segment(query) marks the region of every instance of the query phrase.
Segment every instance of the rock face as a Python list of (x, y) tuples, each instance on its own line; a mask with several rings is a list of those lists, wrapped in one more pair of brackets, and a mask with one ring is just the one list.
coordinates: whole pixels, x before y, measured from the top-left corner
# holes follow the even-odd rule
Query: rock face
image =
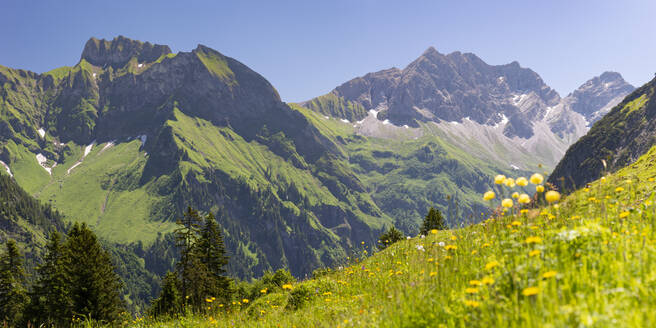
[[(508, 138), (530, 151), (547, 147), (549, 151), (543, 151), (545, 164), (555, 164), (570, 144), (587, 132), (589, 126), (634, 89), (618, 73), (607, 72), (590, 80), (564, 99), (544, 82), (537, 73), (514, 62), (504, 65), (489, 65), (474, 54), (456, 52), (445, 55), (431, 47), (417, 59), (401, 70), (395, 68), (365, 75), (342, 84), (327, 95), (307, 101), (303, 105), (318, 112), (354, 121), (366, 117), (369, 110), (374, 110), (378, 119), (399, 126), (419, 127), (421, 123), (433, 122), (439, 125), (446, 123), (461, 124), (464, 120), (471, 121), (481, 127), (501, 127), (493, 133), (500, 133), (499, 138)], [(341, 104), (354, 108), (364, 108), (354, 113), (345, 113), (325, 104)]]
[(119, 36), (110, 41), (103, 39), (99, 40), (95, 38), (88, 40), (84, 48), (81, 58), (85, 60), (93, 65), (103, 67), (110, 66), (116, 69), (125, 66), (131, 59), (135, 58), (139, 63), (148, 62), (152, 62), (163, 56), (171, 53), (170, 47), (163, 45), (154, 45), (148, 42), (143, 43), (139, 41), (129, 39), (122, 36)]
[(594, 124), (588, 133), (570, 147), (565, 155), (549, 177), (549, 182), (557, 186), (562, 190), (567, 191), (579, 188), (592, 181), (599, 178), (605, 172), (612, 172), (632, 163), (656, 144), (656, 80), (652, 80), (629, 95), (602, 118)]

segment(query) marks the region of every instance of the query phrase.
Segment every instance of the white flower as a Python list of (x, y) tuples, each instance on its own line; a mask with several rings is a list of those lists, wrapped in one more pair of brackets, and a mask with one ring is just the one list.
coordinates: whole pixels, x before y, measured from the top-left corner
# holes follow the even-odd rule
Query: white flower
[(409, 236), (407, 236), (407, 240), (410, 240), (412, 238)]
[(416, 245), (416, 248), (420, 251), (425, 251), (424, 247), (422, 246), (424, 245)]
[(443, 242), (439, 242), (438, 245), (442, 247), (446, 246), (445, 245), (445, 243)]

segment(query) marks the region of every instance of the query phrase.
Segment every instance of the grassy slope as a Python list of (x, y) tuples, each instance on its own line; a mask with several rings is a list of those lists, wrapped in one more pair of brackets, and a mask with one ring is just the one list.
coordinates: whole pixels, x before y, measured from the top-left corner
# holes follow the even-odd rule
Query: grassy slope
[(577, 191), (562, 201), (559, 208), (548, 206), (530, 210), (526, 213), (496, 218), (477, 225), (401, 242), (360, 262), (320, 277), (294, 285), (294, 291), (307, 287), (311, 290), (303, 307), (295, 311), (284, 308), (295, 291), (272, 293), (251, 302), (249, 306), (231, 305), (228, 313), (214, 305), (212, 316), (188, 316), (172, 321), (137, 321), (137, 326), (160, 327), (267, 326), (329, 326), (333, 327), (386, 326), (502, 326), (506, 327), (621, 326), (645, 327), (656, 320), (656, 295), (652, 292), (656, 283), (656, 207), (654, 203), (656, 146), (634, 164), (591, 184), (590, 188)]

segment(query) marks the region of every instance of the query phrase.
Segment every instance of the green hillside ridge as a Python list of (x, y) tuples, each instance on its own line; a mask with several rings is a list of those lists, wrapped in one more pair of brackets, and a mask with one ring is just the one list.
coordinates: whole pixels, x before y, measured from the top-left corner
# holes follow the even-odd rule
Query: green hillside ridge
[(656, 144), (656, 86), (656, 78), (634, 91), (600, 120), (595, 123), (588, 133), (570, 147), (550, 176), (549, 181), (564, 190), (572, 190), (600, 177), (604, 171), (615, 171), (634, 162)]
[(207, 313), (166, 320), (138, 318), (129, 325), (137, 327), (300, 327), (304, 326), (327, 327), (526, 327), (607, 326), (645, 327), (656, 319), (653, 310), (656, 299), (650, 288), (656, 283), (656, 265), (653, 260), (656, 255), (656, 181), (656, 146), (632, 165), (607, 176), (572, 194), (556, 205), (545, 205), (520, 212), (518, 207), (512, 208), (512, 214), (491, 218), (482, 223), (460, 229), (443, 231), (402, 241), (367, 258), (366, 250), (372, 253), (374, 245), (367, 244), (359, 250), (362, 255), (349, 265), (295, 284), (289, 290), (277, 289), (253, 300), (236, 300), (230, 304), (208, 304)]

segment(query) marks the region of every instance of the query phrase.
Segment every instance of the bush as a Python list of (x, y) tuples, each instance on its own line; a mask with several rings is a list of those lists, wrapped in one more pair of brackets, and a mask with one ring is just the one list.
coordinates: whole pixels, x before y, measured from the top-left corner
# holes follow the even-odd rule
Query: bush
[(390, 228), (379, 237), (379, 242), (380, 246), (379, 247), (381, 250), (386, 248), (391, 245), (403, 239), (404, 237), (403, 233), (399, 230), (393, 226)]

